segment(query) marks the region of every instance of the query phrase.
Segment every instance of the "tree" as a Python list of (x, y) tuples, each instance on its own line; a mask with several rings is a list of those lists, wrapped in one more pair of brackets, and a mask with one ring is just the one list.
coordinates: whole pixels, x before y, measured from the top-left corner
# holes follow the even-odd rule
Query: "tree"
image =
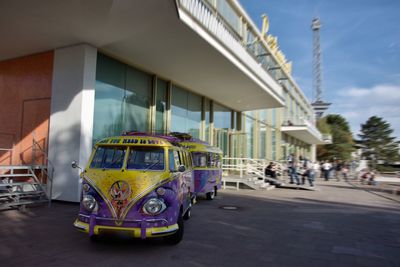
[(395, 140), (397, 138), (390, 136), (393, 132), (389, 123), (385, 121), (381, 118), (376, 116), (372, 116), (367, 120), (365, 124), (361, 124), (361, 129), (359, 134), (360, 142), (364, 147), (362, 155), (373, 162), (374, 167), (378, 160), (383, 160), (386, 162), (394, 162), (400, 158), (399, 153), (399, 144), (400, 142)]
[(345, 118), (340, 115), (336, 114), (331, 114), (322, 118), (317, 122), (317, 126), (319, 130), (323, 133), (332, 135), (332, 144), (324, 145), (319, 145), (317, 148), (317, 155), (318, 159), (323, 160), (330, 160), (334, 159), (347, 160), (351, 159), (351, 154), (354, 150), (354, 143), (351, 131), (348, 123)]

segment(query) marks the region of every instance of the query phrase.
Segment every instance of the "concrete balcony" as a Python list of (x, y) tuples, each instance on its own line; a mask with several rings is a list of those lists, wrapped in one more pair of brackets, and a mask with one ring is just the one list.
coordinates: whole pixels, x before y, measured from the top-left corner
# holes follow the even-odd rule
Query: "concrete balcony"
[(314, 125), (314, 124), (307, 120), (303, 118), (290, 118), (285, 120), (281, 127), (281, 131), (287, 134), (308, 144), (326, 144), (324, 137)]
[(226, 25), (207, 9), (203, 1), (197, 0), (157, 0), (135, 1), (126, 0), (116, 1), (101, 0), (93, 1), (62, 1), (42, 0), (39, 5), (36, 1), (9, 1), (0, 5), (0, 15), (7, 23), (7, 27), (0, 27), (0, 35), (7, 36), (0, 44), (0, 61), (83, 43), (89, 44), (105, 54), (171, 81), (194, 92), (214, 100), (230, 108), (240, 111), (279, 107), (284, 106), (281, 87), (246, 50), (239, 40), (231, 35)]

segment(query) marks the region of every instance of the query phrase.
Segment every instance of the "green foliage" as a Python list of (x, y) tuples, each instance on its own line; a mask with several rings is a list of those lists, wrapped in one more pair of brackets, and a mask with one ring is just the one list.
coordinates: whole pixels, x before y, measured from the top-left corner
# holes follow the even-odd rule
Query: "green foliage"
[(317, 148), (317, 155), (318, 159), (323, 160), (330, 160), (335, 159), (348, 160), (351, 158), (351, 154), (354, 150), (354, 143), (349, 125), (345, 118), (340, 115), (336, 114), (332, 114), (326, 116), (322, 118), (317, 122), (317, 126), (319, 130), (323, 133), (332, 135), (332, 144), (326, 145), (319, 145)]
[(377, 165), (376, 168), (379, 172), (395, 172), (400, 171), (400, 168), (398, 167), (389, 166), (385, 165)]
[(368, 159), (371, 160), (373, 165), (376, 165), (377, 160), (383, 160), (386, 162), (392, 162), (396, 161), (400, 159), (399, 150), (399, 144), (400, 142), (395, 140), (397, 138), (390, 136), (393, 132), (389, 123), (385, 121), (381, 118), (376, 116), (372, 116), (367, 120), (365, 124), (362, 124), (359, 136), (361, 143), (364, 147), (362, 155)]

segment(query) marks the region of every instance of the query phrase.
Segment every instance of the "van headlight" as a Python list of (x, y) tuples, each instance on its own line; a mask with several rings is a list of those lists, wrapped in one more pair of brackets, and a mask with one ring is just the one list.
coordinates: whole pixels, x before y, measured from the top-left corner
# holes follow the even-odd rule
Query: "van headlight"
[(97, 202), (93, 196), (91, 195), (84, 195), (82, 200), (82, 204), (85, 209), (90, 212), (96, 211), (98, 206)]
[(155, 198), (150, 198), (143, 206), (143, 212), (146, 214), (152, 215), (156, 215), (162, 212), (166, 209), (166, 207), (165, 203), (161, 199)]

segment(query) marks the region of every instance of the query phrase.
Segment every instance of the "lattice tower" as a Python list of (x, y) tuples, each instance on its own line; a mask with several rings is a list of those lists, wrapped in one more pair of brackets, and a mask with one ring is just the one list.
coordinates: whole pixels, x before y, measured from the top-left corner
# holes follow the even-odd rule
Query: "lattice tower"
[(322, 85), (321, 64), (321, 59), (320, 38), (320, 32), (321, 24), (319, 19), (314, 17), (311, 27), (313, 31), (313, 93), (315, 93), (314, 99), (312, 99), (316, 102), (322, 101)]

